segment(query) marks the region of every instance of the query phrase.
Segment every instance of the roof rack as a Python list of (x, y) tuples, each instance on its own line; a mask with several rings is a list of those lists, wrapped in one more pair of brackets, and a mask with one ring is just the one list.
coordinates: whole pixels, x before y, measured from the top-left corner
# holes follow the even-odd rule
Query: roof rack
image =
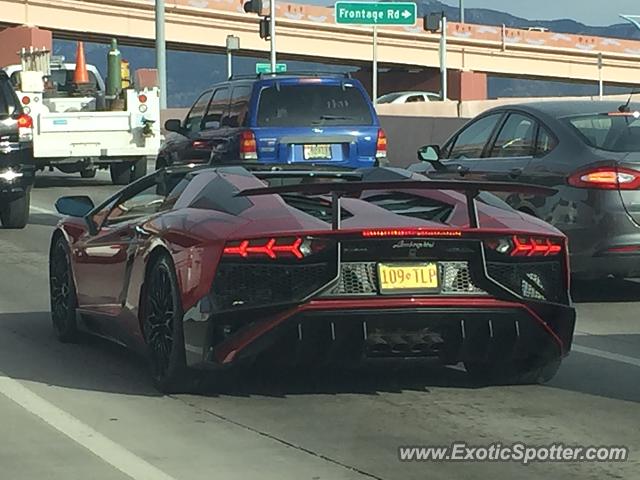
[(289, 71), (285, 72), (273, 72), (253, 74), (249, 74), (231, 75), (227, 80), (252, 79), (259, 79), (282, 76), (314, 76), (312, 77), (326, 76), (337, 77), (350, 79), (353, 78), (351, 72), (345, 72), (343, 73), (337, 72), (307, 71)]

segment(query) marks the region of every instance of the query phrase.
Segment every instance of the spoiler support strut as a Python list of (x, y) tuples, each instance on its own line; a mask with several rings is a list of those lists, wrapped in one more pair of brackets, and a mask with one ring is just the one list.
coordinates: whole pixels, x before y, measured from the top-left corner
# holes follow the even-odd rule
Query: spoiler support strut
[(331, 191), (332, 201), (332, 230), (340, 230), (341, 224), (341, 192), (337, 191)]
[(465, 191), (466, 203), (468, 216), (469, 226), (471, 228), (479, 228), (479, 222), (476, 201), (476, 199), (479, 193), (479, 189), (470, 189)]

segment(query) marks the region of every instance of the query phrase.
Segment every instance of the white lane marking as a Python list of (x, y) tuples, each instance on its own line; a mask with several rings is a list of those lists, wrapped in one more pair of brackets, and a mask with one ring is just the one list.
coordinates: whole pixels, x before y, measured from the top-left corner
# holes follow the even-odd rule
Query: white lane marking
[(83, 447), (87, 449), (133, 480), (177, 480), (152, 465), (69, 414), (48, 402), (24, 386), (19, 382), (7, 376), (0, 371), (0, 393)]
[(54, 215), (58, 216), (60, 215), (56, 212), (52, 210), (39, 207), (38, 207), (34, 205), (30, 205), (30, 210), (35, 211), (33, 212), (40, 213)]
[(598, 357), (619, 362), (638, 367), (640, 367), (640, 359), (624, 355), (614, 353), (606, 351), (583, 346), (574, 344), (571, 349), (576, 352)]

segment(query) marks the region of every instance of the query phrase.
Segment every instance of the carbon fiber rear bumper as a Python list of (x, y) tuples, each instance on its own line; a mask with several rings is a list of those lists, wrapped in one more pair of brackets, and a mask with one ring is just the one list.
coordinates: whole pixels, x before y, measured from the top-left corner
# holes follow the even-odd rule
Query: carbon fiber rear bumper
[(453, 364), (462, 361), (539, 357), (545, 359), (561, 357), (569, 352), (575, 323), (575, 312), (572, 307), (544, 304), (521, 304), (488, 298), (408, 299), (395, 299), (370, 300), (317, 300), (259, 320), (246, 322), (242, 328), (221, 337), (219, 326), (213, 319), (200, 323), (199, 333), (194, 330), (195, 324), (185, 324), (188, 363), (193, 366), (200, 364), (223, 367), (261, 357), (276, 358), (293, 364), (300, 363), (322, 364), (328, 361), (354, 363), (373, 358), (434, 358), (445, 364)]

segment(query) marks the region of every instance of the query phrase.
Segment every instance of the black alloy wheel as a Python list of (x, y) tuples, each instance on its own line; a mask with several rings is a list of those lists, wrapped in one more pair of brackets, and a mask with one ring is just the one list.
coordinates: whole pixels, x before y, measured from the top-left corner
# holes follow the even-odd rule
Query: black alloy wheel
[(54, 330), (58, 339), (64, 343), (76, 341), (78, 336), (76, 318), (77, 298), (71, 268), (68, 248), (63, 238), (58, 238), (53, 246), (50, 257), (50, 292), (51, 316)]
[(148, 348), (149, 361), (151, 374), (156, 388), (164, 393), (176, 393), (187, 388), (188, 372), (186, 365), (182, 324), (183, 317), (177, 285), (177, 281), (172, 262), (168, 255), (162, 255), (154, 263), (150, 269), (147, 277), (143, 301), (143, 313), (142, 326), (144, 338)]

